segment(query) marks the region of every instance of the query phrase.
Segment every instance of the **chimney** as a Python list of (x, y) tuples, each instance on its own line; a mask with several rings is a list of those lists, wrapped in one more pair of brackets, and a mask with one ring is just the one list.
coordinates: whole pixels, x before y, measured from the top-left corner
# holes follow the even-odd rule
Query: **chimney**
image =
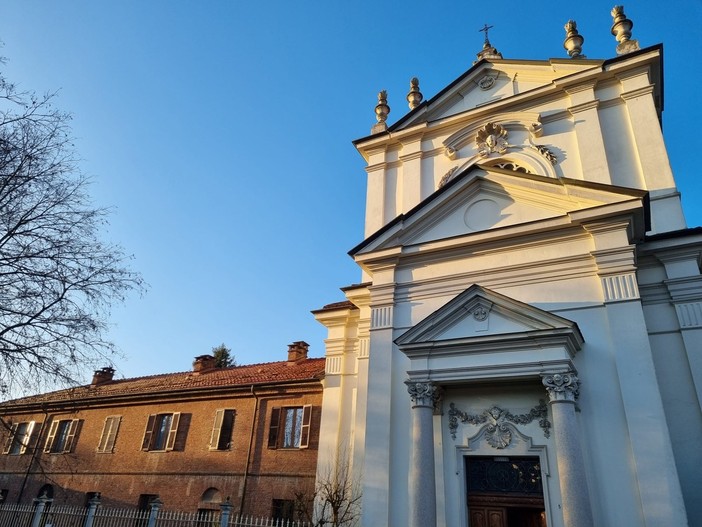
[(111, 367), (105, 367), (101, 369), (94, 371), (94, 375), (91, 382), (91, 386), (96, 386), (112, 381), (115, 369)]
[(202, 355), (200, 356), (196, 356), (193, 365), (193, 372), (197, 374), (207, 372), (215, 369), (215, 358), (211, 355)]
[(289, 345), (288, 354), (288, 363), (296, 363), (307, 359), (309, 344), (303, 341), (297, 341)]

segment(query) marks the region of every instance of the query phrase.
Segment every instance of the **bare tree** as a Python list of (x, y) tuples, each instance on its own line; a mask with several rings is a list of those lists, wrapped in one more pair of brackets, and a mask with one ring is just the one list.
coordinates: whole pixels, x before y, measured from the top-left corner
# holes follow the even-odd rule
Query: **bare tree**
[(131, 290), (143, 290), (142, 278), (128, 268), (122, 247), (100, 241), (106, 225), (107, 210), (93, 205), (87, 193), (89, 181), (79, 170), (69, 125), (72, 116), (53, 107), (55, 94), (38, 96), (32, 92), (21, 92), (0, 73), (0, 388), (6, 395), (37, 391), (49, 386), (76, 382), (86, 372), (109, 363), (114, 350), (113, 345), (105, 340), (106, 319), (112, 303), (122, 301)]
[(341, 448), (337, 454), (333, 463), (328, 465), (318, 472), (313, 495), (309, 495), (304, 492), (295, 493), (295, 503), (296, 511), (300, 519), (307, 522), (314, 527), (330, 526), (335, 527), (354, 527), (360, 519), (362, 494), (359, 477), (353, 473), (346, 448)]

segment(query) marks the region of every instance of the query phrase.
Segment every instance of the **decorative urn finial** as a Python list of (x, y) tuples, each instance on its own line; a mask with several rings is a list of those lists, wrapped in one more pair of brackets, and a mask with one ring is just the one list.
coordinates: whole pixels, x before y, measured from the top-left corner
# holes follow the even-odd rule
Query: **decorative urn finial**
[(585, 38), (578, 33), (576, 22), (573, 20), (569, 20), (564, 27), (566, 32), (566, 37), (563, 44), (564, 47), (567, 51), (570, 57), (574, 59), (585, 58), (582, 54), (582, 46)]
[(618, 43), (616, 49), (617, 55), (623, 55), (640, 49), (638, 41), (631, 39), (631, 30), (633, 27), (633, 22), (626, 17), (623, 6), (614, 6), (611, 12), (611, 16), (613, 17), (613, 24), (611, 28), (611, 32), (615, 37)]
[(410, 81), (410, 90), (407, 96), (407, 100), (410, 108), (412, 110), (418, 106), (423, 100), (423, 96), (419, 88), (419, 80), (417, 77), (413, 77)]
[(378, 103), (375, 107), (374, 111), (375, 111), (377, 123), (372, 127), (371, 132), (372, 134), (388, 130), (387, 129), (386, 121), (391, 109), (387, 103), (387, 90), (381, 90), (378, 94)]

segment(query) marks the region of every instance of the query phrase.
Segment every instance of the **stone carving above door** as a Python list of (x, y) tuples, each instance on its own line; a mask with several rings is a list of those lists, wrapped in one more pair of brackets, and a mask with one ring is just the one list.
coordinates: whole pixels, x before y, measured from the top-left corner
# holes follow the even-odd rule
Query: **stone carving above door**
[(548, 418), (548, 410), (544, 400), (540, 400), (538, 405), (534, 407), (527, 414), (512, 414), (509, 410), (503, 409), (498, 406), (494, 406), (478, 414), (469, 414), (456, 408), (455, 403), (451, 402), (448, 413), (449, 417), (449, 431), (455, 441), (459, 422), (475, 425), (485, 425), (480, 429), (485, 431), (485, 439), (493, 448), (500, 449), (506, 448), (512, 441), (512, 427), (509, 423), (524, 425), (538, 419), (539, 425), (547, 439), (550, 435), (551, 424)]

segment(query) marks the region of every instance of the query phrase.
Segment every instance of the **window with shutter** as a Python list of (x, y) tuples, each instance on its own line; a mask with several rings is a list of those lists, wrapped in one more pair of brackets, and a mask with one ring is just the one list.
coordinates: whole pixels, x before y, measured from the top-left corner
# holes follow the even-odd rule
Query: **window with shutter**
[(303, 412), (302, 423), (299, 448), (308, 448), (309, 446), (311, 423), (312, 405), (305, 405), (303, 408)]
[(47, 438), (44, 451), (48, 453), (66, 453), (71, 452), (77, 439), (80, 423), (80, 419), (65, 419), (52, 421)]
[(4, 445), (3, 450), (3, 454), (7, 454), (10, 453), (19, 424), (15, 422), (10, 428), (9, 433)]
[(180, 419), (180, 413), (173, 413), (170, 422), (166, 444), (165, 449), (168, 450), (173, 450), (175, 445), (176, 437), (178, 431), (178, 427)]
[(269, 430), (268, 448), (273, 449), (277, 448), (278, 442), (278, 435), (280, 424), (281, 408), (273, 408), (271, 414), (271, 418)]
[(146, 451), (151, 450), (152, 440), (156, 418), (156, 414), (151, 414), (148, 418), (146, 427), (142, 443), (142, 450)]
[(234, 421), (235, 411), (231, 409), (222, 409), (216, 411), (214, 424), (211, 435), (209, 449), (212, 450), (228, 450), (230, 447)]
[(97, 449), (97, 452), (102, 453), (113, 453), (117, 434), (121, 421), (121, 416), (109, 416), (106, 417), (102, 432)]

